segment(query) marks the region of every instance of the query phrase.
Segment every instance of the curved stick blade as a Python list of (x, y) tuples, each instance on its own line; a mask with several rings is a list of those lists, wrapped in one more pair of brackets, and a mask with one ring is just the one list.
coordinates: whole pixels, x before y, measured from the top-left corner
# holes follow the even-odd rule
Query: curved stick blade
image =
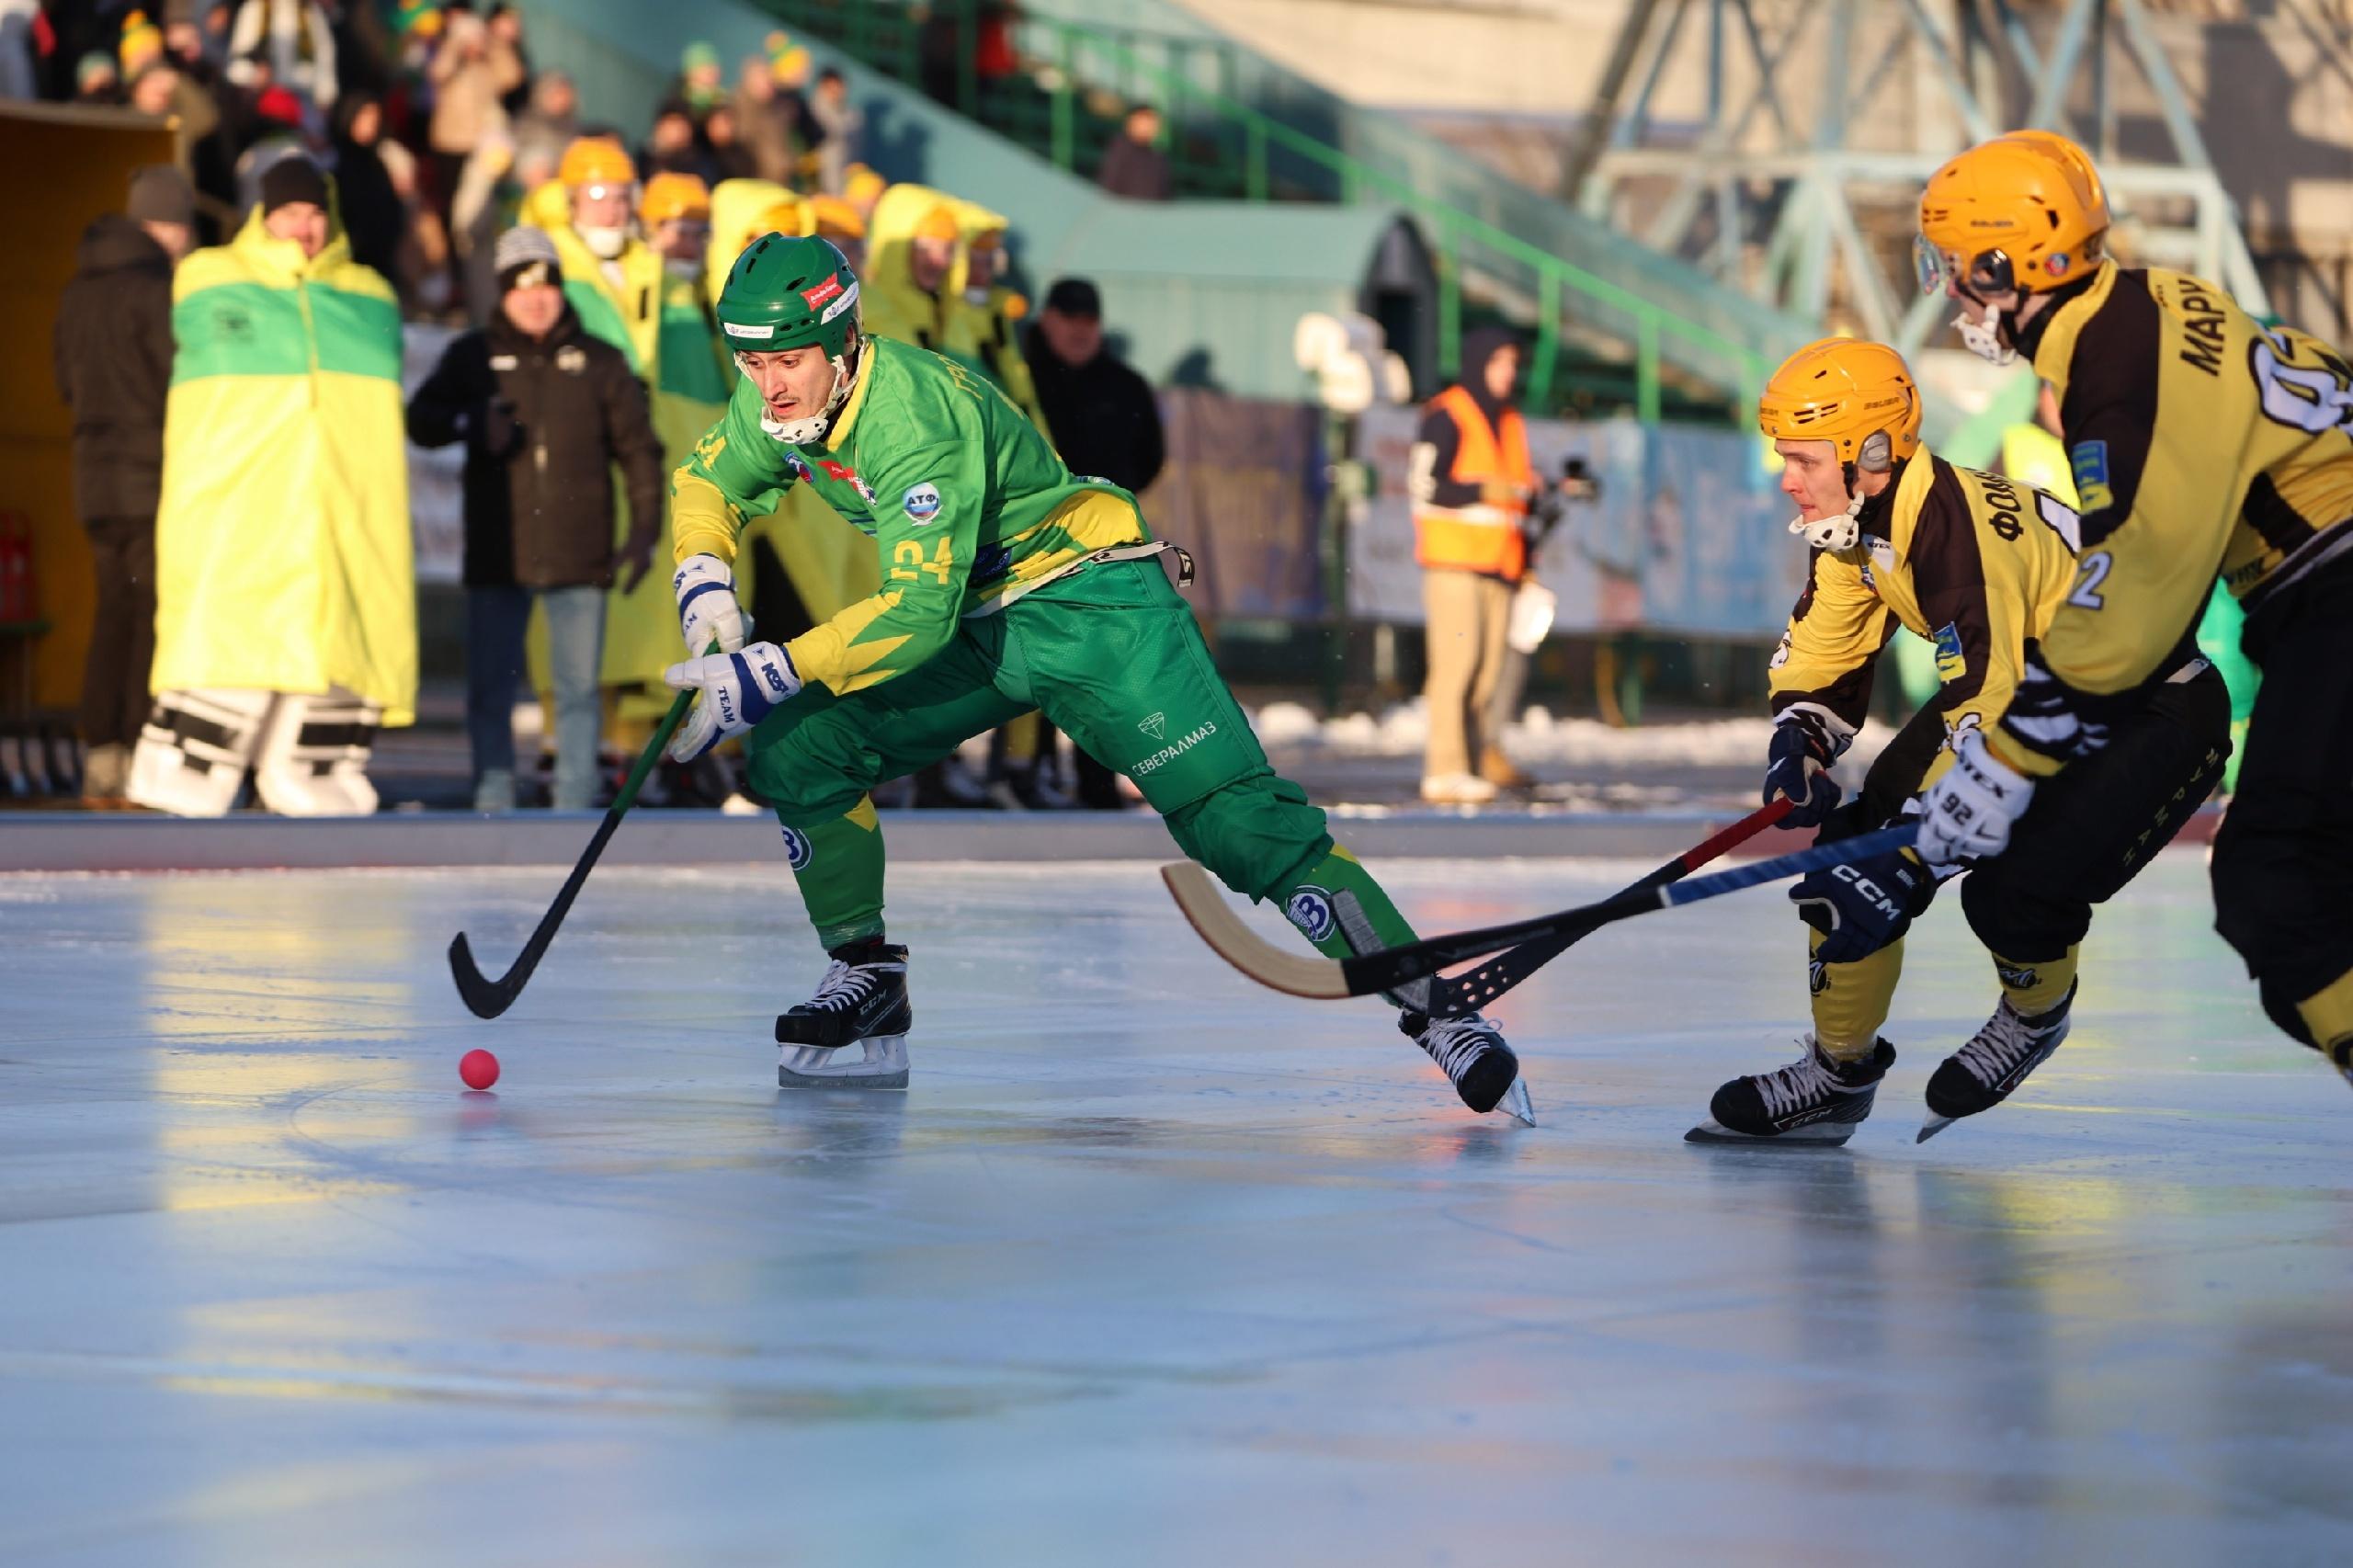
[(492, 982), (481, 972), (472, 954), (467, 937), (461, 932), (454, 937), (448, 951), (453, 978), (462, 1001), (474, 1015), (484, 1019), (495, 1018), (506, 1011), (519, 993), (519, 987), (509, 988), (504, 982)]

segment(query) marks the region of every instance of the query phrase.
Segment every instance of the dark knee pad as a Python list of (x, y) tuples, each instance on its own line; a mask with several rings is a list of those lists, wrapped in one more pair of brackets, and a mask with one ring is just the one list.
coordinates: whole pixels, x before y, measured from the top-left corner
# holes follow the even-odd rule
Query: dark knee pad
[(2005, 871), (2009, 861), (1997, 858), (1962, 877), (1961, 893), (1964, 915), (1972, 932), (1988, 949), (2018, 963), (2055, 960), (2085, 938), (2091, 922), (2091, 904), (2078, 898), (2058, 896), (2036, 886), (2031, 876)]

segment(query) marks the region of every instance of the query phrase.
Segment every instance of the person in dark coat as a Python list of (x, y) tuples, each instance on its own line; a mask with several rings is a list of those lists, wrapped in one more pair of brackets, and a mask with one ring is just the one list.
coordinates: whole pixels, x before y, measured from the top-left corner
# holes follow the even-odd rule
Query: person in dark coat
[(340, 210), (354, 259), (378, 271), (401, 293), (406, 289), (400, 264), (402, 248), (408, 231), (408, 211), (379, 150), (385, 128), (383, 104), (371, 93), (360, 89), (340, 95), (334, 113), (333, 165)]
[(1161, 126), (1160, 113), (1150, 105), (1138, 105), (1130, 110), (1121, 132), (1106, 149), (1098, 168), (1099, 187), (1113, 195), (1139, 200), (1165, 201), (1173, 199), (1173, 180), (1168, 159), (1156, 144)]
[[(1159, 475), (1165, 460), (1165, 432), (1155, 395), (1145, 379), (1104, 347), (1099, 290), (1088, 278), (1064, 277), (1050, 286), (1040, 315), (1022, 344), (1040, 404), (1057, 450), (1074, 472), (1099, 476), (1132, 492), (1142, 493)], [(1074, 745), (1077, 802), (1092, 809), (1121, 809), (1125, 803), (1116, 774)]]
[(155, 618), (155, 527), (163, 458), (165, 414), (173, 358), (172, 275), (193, 242), (195, 193), (177, 169), (161, 165), (140, 168), (131, 178), (126, 212), (96, 219), (81, 239), (76, 272), (61, 297), (52, 347), (60, 394), (72, 412), (75, 506), (90, 540), (96, 583), (96, 620), (85, 667), (81, 723), (88, 755), (85, 768), (85, 802), (98, 810), (122, 807), (131, 756), (148, 711)]
[[(562, 292), (562, 270), (552, 242), (540, 229), (517, 228), (499, 237), (494, 255), (502, 302), (490, 325), (458, 336), (408, 405), (409, 437), (426, 448), (465, 441), (463, 578), (468, 598), (468, 722), (478, 811), (509, 811), (514, 806), (512, 708), (524, 664), (525, 634), (535, 598), (544, 612), (549, 633), (557, 748), (553, 804), (561, 811), (593, 808), (601, 727), (599, 676), (607, 590), (619, 570), (630, 589), (649, 571), (662, 517), (664, 472), (646, 395), (620, 351), (588, 335)], [(613, 547), (612, 467), (623, 470), (631, 526), (627, 544)]]

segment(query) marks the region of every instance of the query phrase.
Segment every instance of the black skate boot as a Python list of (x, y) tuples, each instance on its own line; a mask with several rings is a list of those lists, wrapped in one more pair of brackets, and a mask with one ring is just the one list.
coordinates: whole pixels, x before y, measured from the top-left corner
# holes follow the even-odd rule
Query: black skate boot
[(2324, 1053), (2347, 1080), (2349, 1085), (2353, 1085), (2353, 1035), (2332, 1043)]
[(1957, 1120), (1997, 1106), (2061, 1046), (2069, 1032), (2075, 988), (2073, 984), (2057, 1006), (2031, 1019), (2018, 1014), (2006, 995), (1992, 1017), (1974, 1037), (1936, 1068), (1926, 1089), (1927, 1116), (1915, 1141), (1923, 1142)]
[(776, 1019), (775, 1038), (781, 1046), (779, 1076), (779, 1086), (904, 1089), (909, 1080), (905, 1037), (913, 1020), (906, 983), (906, 949), (877, 940), (832, 950), (832, 961), (813, 997)]
[(1896, 1058), (1893, 1046), (1878, 1039), (1869, 1057), (1845, 1063), (1825, 1055), (1811, 1032), (1802, 1039), (1804, 1052), (1798, 1060), (1770, 1073), (1736, 1078), (1722, 1085), (1711, 1100), (1711, 1120), (1686, 1132), (1688, 1142), (1771, 1143), (1835, 1147), (1843, 1145), (1872, 1108), (1878, 1084)]
[(1525, 1083), (1519, 1076), (1518, 1060), (1495, 1027), (1477, 1014), (1449, 1018), (1436, 1018), (1407, 1009), (1399, 1017), (1400, 1031), (1413, 1039), (1446, 1073), (1466, 1107), (1482, 1115), (1500, 1107), (1529, 1127), (1536, 1124)]

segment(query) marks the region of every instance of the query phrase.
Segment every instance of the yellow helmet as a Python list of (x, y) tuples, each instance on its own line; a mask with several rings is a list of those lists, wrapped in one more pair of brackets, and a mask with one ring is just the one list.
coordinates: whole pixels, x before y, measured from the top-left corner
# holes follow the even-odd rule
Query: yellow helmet
[(710, 215), (710, 199), (709, 190), (701, 177), (688, 173), (665, 171), (654, 175), (645, 185), (639, 206), (639, 218), (649, 229), (664, 222), (680, 220), (709, 222)]
[(2111, 218), (2100, 180), (2087, 153), (2066, 137), (2045, 131), (2020, 131), (1993, 139), (1951, 158), (1931, 176), (1919, 202), (1920, 234), (1915, 246), (1923, 291), (1938, 292), (1951, 280), (1973, 295), (2050, 290), (2086, 275), (2098, 262)]
[(807, 199), (807, 213), (815, 232), (822, 235), (838, 234), (859, 240), (866, 238), (867, 222), (857, 207), (843, 198), (820, 194)]
[(617, 137), (578, 137), (568, 145), (559, 164), (558, 179), (563, 186), (573, 189), (590, 185), (628, 185), (633, 183), (637, 175), (629, 153)]
[(1843, 338), (1824, 338), (1797, 350), (1772, 375), (1759, 401), (1758, 424), (1768, 439), (1832, 441), (1839, 462), (1881, 472), (1918, 450), (1923, 413), (1919, 392), (1901, 355), (1883, 344)]

